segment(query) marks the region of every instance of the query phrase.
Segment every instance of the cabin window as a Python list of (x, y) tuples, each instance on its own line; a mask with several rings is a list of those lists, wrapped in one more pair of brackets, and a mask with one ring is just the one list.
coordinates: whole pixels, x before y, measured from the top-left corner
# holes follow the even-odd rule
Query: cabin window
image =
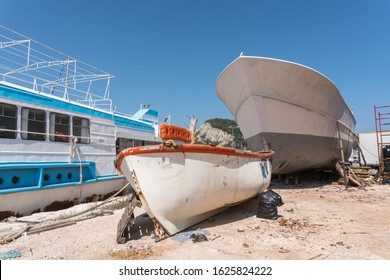
[(144, 146), (145, 142), (141, 140), (133, 140), (133, 147), (142, 146)]
[(73, 117), (73, 135), (77, 137), (78, 139), (78, 143), (86, 144), (90, 143), (90, 124), (88, 119), (77, 117)]
[(17, 135), (16, 131), (17, 127), (17, 107), (13, 105), (2, 103), (0, 103), (0, 138), (6, 138), (15, 139)]
[(21, 131), (22, 129), (21, 135), (22, 139), (28, 140), (32, 140), (43, 141), (46, 139), (46, 120), (45, 111), (29, 108), (22, 108)]
[(50, 137), (49, 137), (51, 141), (60, 142), (67, 142), (69, 141), (70, 123), (70, 118), (68, 115), (56, 113), (50, 113)]

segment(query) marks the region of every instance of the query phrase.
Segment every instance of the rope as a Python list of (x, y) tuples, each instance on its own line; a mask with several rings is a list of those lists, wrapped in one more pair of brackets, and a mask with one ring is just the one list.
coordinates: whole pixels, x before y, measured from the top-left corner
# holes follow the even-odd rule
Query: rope
[(170, 148), (175, 149), (177, 148), (177, 144), (172, 140), (168, 140), (160, 144), (160, 149), (163, 149), (163, 147), (167, 147)]
[[(72, 215), (62, 217), (61, 215), (59, 219), (52, 219), (40, 222), (30, 222), (19, 220), (16, 222), (30, 223), (34, 223), (33, 226), (29, 224), (25, 226), (25, 227), (5, 236), (0, 236), (0, 244), (5, 244), (10, 242), (18, 238), (25, 232), (29, 232), (30, 234), (44, 231), (54, 229), (60, 227), (74, 224), (78, 221), (84, 220), (86, 219), (82, 217), (76, 218), (74, 217), (80, 216), (87, 213), (87, 212), (91, 212), (96, 209), (106, 204), (112, 200), (116, 196), (128, 187), (131, 183), (126, 183), (121, 189), (111, 196), (104, 201), (98, 204), (98, 203), (92, 207), (80, 212), (76, 213)], [(131, 199), (135, 195), (133, 191), (131, 194)], [(91, 218), (96, 217), (96, 215), (91, 217)], [(53, 221), (55, 223), (49, 223)]]
[(73, 136), (70, 136), (70, 153), (69, 162), (73, 162), (75, 154), (77, 154), (80, 165), (80, 169), (79, 173), (80, 177), (80, 185), (82, 182), (82, 163), (79, 151), (77, 147), (77, 141), (78, 141), (77, 137)]
[(113, 198), (123, 191), (125, 189), (131, 184), (129, 183), (126, 184), (126, 185), (121, 188), (121, 189), (101, 203), (94, 206), (81, 212), (77, 213), (73, 215), (67, 216), (69, 217), (65, 217), (62, 219), (67, 219), (81, 215), (94, 210), (108, 203)]

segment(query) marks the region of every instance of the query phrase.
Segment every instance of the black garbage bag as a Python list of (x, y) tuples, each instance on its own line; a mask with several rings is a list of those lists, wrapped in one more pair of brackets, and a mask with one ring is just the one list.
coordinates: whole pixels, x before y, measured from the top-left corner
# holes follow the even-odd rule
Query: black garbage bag
[(281, 206), (284, 204), (280, 195), (270, 189), (267, 190), (259, 195), (259, 204), (261, 203), (270, 204), (276, 206)]
[(269, 189), (258, 196), (259, 201), (257, 211), (257, 215), (255, 215), (259, 218), (272, 219), (274, 220), (278, 218), (278, 212), (277, 208), (278, 206), (282, 206), (284, 204), (280, 195)]
[(259, 202), (259, 205), (257, 209), (257, 212), (256, 217), (261, 218), (270, 219), (274, 220), (278, 218), (278, 212), (277, 207), (271, 204), (260, 204)]

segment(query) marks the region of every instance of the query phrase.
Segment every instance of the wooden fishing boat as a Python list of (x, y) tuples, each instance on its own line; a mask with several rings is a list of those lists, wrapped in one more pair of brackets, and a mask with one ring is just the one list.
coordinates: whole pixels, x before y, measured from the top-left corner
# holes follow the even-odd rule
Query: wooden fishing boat
[(161, 229), (169, 236), (181, 231), (233, 205), (249, 199), (264, 191), (269, 186), (271, 175), (271, 159), (274, 151), (262, 152), (253, 152), (223, 147), (193, 144), (177, 144), (167, 141), (162, 144), (131, 148), (124, 150), (119, 154), (115, 163), (119, 172), (124, 174), (138, 196), (145, 210), (155, 223), (155, 233)]

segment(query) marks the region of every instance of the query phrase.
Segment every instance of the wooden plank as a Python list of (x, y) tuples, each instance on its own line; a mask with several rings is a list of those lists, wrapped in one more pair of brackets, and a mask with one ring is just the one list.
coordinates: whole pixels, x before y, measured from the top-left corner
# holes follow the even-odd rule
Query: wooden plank
[(128, 228), (132, 226), (134, 223), (134, 211), (135, 207), (140, 207), (141, 203), (137, 198), (133, 192), (132, 197), (132, 198), (129, 204), (125, 208), (121, 218), (118, 223), (117, 228), (117, 234), (116, 238), (118, 243), (122, 244), (126, 242), (126, 238), (128, 234)]
[(351, 174), (345, 174), (347, 173), (345, 167), (345, 165), (343, 169), (342, 163), (338, 162), (336, 164), (336, 169), (342, 177), (344, 177), (346, 187), (348, 185), (347, 181), (350, 181), (357, 185), (357, 186), (362, 187), (362, 184), (356, 176), (351, 176)]

